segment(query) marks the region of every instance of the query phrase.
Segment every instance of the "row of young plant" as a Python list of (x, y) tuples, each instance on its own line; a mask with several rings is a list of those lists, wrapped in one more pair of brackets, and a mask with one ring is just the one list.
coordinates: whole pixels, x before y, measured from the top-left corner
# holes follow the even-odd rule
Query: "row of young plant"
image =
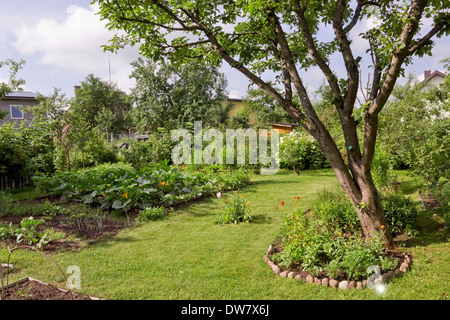
[(244, 169), (231, 170), (218, 166), (207, 166), (197, 170), (186, 169), (182, 170), (163, 163), (138, 170), (127, 164), (119, 163), (115, 164), (104, 164), (81, 171), (57, 173), (50, 177), (44, 176), (34, 176), (35, 184), (48, 196), (61, 196), (63, 200), (70, 200), (82, 202), (86, 204), (94, 204), (105, 210), (117, 209), (126, 212), (135, 207), (142, 209), (162, 205), (166, 207), (189, 202), (196, 199), (213, 195), (220, 191), (235, 189), (248, 183), (250, 178), (250, 173)]
[(61, 234), (50, 227), (47, 227), (47, 223), (52, 220), (58, 215), (62, 215), (66, 216), (65, 223), (76, 226), (78, 230), (96, 230), (101, 233), (103, 230), (103, 223), (106, 216), (100, 209), (91, 208), (86, 205), (70, 205), (66, 206), (47, 200), (41, 203), (25, 202), (14, 200), (5, 193), (0, 193), (0, 217), (9, 216), (23, 217), (20, 223), (16, 224), (12, 222), (5, 224), (0, 223), (0, 240), (15, 239), (16, 243), (24, 243), (28, 245), (33, 245), (39, 248), (43, 248), (53, 240), (61, 238)]
[[(313, 209), (306, 212), (299, 210), (283, 210), (285, 217), (281, 230), (281, 241), (282, 251), (273, 254), (271, 258), (274, 262), (286, 267), (297, 266), (316, 275), (320, 272), (326, 272), (331, 277), (343, 277), (354, 280), (367, 279), (367, 268), (372, 265), (380, 266), (383, 272), (396, 269), (398, 262), (395, 258), (386, 255), (384, 244), (381, 238), (375, 237), (368, 239), (364, 238), (359, 220), (351, 204), (343, 194), (326, 192), (320, 197), (317, 205)], [(380, 228), (389, 227), (395, 235), (416, 233), (414, 227), (418, 212), (415, 203), (394, 189), (382, 193), (382, 201), (388, 225)], [(285, 202), (276, 209), (280, 210), (286, 208)]]

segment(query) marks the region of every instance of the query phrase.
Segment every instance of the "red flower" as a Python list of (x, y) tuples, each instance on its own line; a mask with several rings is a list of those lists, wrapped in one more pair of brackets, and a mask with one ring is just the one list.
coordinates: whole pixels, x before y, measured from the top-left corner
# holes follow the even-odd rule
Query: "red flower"
[(274, 209), (278, 209), (278, 205), (277, 207)]
[(297, 200), (301, 199), (299, 198), (301, 197), (297, 197)]
[(284, 201), (281, 201), (281, 206), (285, 205), (284, 204)]

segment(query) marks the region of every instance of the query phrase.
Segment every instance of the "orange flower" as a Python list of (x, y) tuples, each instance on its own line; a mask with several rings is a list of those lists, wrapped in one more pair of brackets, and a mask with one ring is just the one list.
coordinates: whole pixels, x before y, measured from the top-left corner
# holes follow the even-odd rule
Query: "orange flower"
[(386, 227), (383, 225), (381, 225), (380, 228), (383, 229)]
[(277, 207), (274, 208), (277, 209), (278, 209), (278, 205)]
[(163, 186), (164, 186), (167, 184), (163, 181), (159, 183)]

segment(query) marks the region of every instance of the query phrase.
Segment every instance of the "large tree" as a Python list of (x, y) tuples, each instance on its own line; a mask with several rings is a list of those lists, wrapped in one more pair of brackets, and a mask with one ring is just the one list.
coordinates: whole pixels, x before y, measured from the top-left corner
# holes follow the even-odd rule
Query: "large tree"
[[(116, 34), (107, 49), (116, 50), (128, 44), (140, 45), (141, 53), (150, 58), (158, 60), (164, 57), (174, 62), (198, 58), (218, 64), (222, 61), (226, 62), (268, 93), (281, 105), (286, 112), (319, 142), (340, 184), (352, 203), (359, 217), (364, 232), (367, 238), (382, 232), (387, 245), (393, 246), (393, 241), (385, 219), (380, 199), (371, 175), (371, 166), (374, 156), (378, 125), (378, 118), (406, 64), (410, 63), (414, 55), (422, 55), (430, 52), (433, 46), (432, 38), (450, 32), (449, 1), (429, 0), (395, 1), (381, 0), (330, 0), (326, 1), (306, 0), (215, 0), (178, 1), (170, 0), (99, 0), (101, 18), (108, 20), (108, 29), (122, 31)], [(306, 89), (305, 81), (300, 75), (300, 70), (317, 66), (323, 73), (333, 93), (333, 104), (339, 117), (346, 147), (348, 167), (341, 155), (333, 138), (318, 116)], [(357, 110), (355, 106), (359, 89), (362, 57), (356, 56), (350, 33), (358, 23), (371, 16), (376, 16), (377, 26), (358, 37), (367, 40), (373, 76), (366, 102)], [(265, 70), (274, 72), (282, 88), (282, 94), (264, 78)], [(338, 66), (331, 63), (331, 56), (335, 53), (341, 56), (345, 67), (345, 75), (341, 76), (336, 72)], [(425, 16), (433, 21), (430, 30), (422, 30), (422, 20)], [(360, 115), (363, 116), (363, 137), (358, 137), (357, 123)], [(326, 32), (327, 41), (321, 41), (318, 34)], [(295, 89), (300, 103), (296, 103), (292, 96)]]
[[(20, 86), (25, 84), (25, 80), (16, 78), (18, 72), (23, 66), (25, 62), (24, 59), (18, 62), (12, 59), (8, 59), (4, 61), (0, 61), (0, 69), (5, 66), (9, 66), (9, 82), (0, 82), (0, 101), (5, 96), (13, 91), (17, 89), (21, 90)], [(8, 113), (7, 111), (0, 111), (0, 120), (4, 118)]]
[(134, 69), (130, 77), (136, 78), (136, 85), (132, 90), (132, 96), (136, 106), (133, 112), (133, 119), (139, 131), (155, 131), (159, 127), (163, 127), (169, 130), (184, 127), (186, 123), (192, 123), (199, 120), (203, 121), (203, 125), (217, 125), (225, 120), (227, 116), (227, 111), (223, 104), (227, 97), (226, 92), (227, 83), (223, 74), (219, 72), (217, 68), (209, 66), (200, 60), (189, 64), (173, 65), (162, 62), (154, 63), (140, 58), (132, 63)]
[(81, 84), (80, 88), (76, 92), (74, 100), (71, 106), (71, 113), (87, 124), (88, 129), (99, 128), (106, 133), (111, 132), (118, 133), (129, 129), (129, 122), (126, 117), (127, 112), (132, 108), (129, 97), (122, 91), (118, 88), (116, 84), (103, 81), (98, 77), (94, 76), (93, 74), (89, 74)]

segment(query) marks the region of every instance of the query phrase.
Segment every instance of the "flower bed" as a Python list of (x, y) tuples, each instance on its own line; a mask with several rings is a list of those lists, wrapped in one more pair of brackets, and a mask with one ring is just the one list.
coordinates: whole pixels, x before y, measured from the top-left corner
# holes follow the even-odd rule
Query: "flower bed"
[(361, 289), (379, 283), (386, 283), (395, 276), (399, 276), (406, 272), (410, 267), (412, 262), (411, 257), (405, 254), (400, 261), (400, 266), (393, 271), (389, 271), (384, 273), (376, 274), (373, 280), (369, 275), (368, 279), (359, 281), (344, 279), (336, 279), (326, 276), (316, 276), (309, 272), (302, 270), (295, 270), (283, 267), (276, 264), (269, 258), (275, 251), (275, 247), (270, 244), (266, 253), (263, 257), (263, 259), (271, 268), (275, 274), (284, 277), (323, 286), (342, 289)]

